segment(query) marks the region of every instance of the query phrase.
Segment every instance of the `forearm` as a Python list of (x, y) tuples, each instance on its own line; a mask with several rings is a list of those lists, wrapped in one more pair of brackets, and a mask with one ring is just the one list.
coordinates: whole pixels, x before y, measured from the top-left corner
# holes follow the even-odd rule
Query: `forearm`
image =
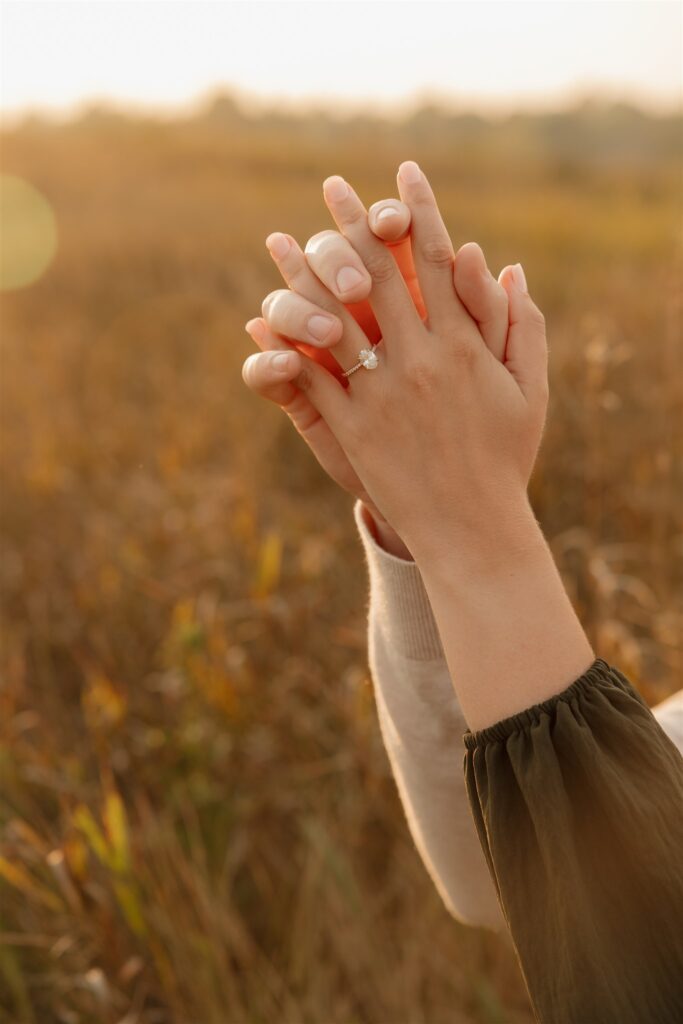
[(557, 694), (585, 671), (596, 657), (572, 607), (547, 544), (526, 500), (508, 517), (505, 524), (485, 539), (453, 535), (452, 541), (416, 557), (434, 613), (451, 674), (469, 728), (477, 731)]

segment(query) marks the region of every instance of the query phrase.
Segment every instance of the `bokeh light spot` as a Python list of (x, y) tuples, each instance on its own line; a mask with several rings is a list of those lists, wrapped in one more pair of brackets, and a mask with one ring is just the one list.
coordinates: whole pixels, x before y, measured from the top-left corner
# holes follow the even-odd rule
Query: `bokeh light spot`
[(36, 281), (44, 272), (54, 256), (57, 245), (57, 232), (55, 216), (47, 199), (30, 183), (19, 177), (8, 175), (0, 175), (0, 290), (8, 291), (28, 286)]

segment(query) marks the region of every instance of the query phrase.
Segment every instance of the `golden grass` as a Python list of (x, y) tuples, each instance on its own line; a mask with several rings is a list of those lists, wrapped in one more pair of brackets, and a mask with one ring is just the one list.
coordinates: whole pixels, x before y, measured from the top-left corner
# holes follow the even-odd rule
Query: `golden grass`
[(3, 135), (4, 171), (27, 179), (47, 197), (57, 217), (58, 254), (40, 282), (4, 297), (2, 327), (2, 813), (0, 998), (7, 1020), (22, 1024), (434, 1024), (528, 1022), (532, 1019), (513, 957), (494, 936), (457, 925), (442, 907), (411, 843), (378, 733), (365, 650), (366, 577), (348, 497), (328, 481), (280, 411), (254, 399), (241, 382), (241, 364), (254, 347), (241, 327), (278, 279), (262, 243), (269, 230), (283, 229), (304, 240), (328, 223), (319, 183), (329, 173), (346, 174), (368, 203), (391, 193), (398, 161), (415, 156), (431, 175), (456, 244), (476, 237), (495, 267), (521, 259), (550, 329), (553, 398), (545, 442), (533, 486), (534, 502), (585, 624), (601, 655), (624, 669), (652, 704), (677, 688), (681, 680), (680, 362), (679, 119), (654, 121), (622, 108), (509, 119), (496, 125), (427, 111), (398, 127), (360, 120), (337, 125), (321, 117), (244, 121), (227, 101), (202, 116), (169, 124), (96, 115), (60, 128), (31, 122)]

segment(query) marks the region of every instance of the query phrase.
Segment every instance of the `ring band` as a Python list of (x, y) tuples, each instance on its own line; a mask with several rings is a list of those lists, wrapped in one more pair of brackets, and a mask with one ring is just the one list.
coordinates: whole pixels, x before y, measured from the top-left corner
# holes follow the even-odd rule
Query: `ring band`
[(364, 348), (359, 351), (358, 356), (359, 361), (348, 370), (343, 372), (342, 376), (348, 377), (362, 367), (368, 369), (375, 369), (378, 365), (378, 357), (374, 350), (378, 346), (376, 345), (369, 348)]

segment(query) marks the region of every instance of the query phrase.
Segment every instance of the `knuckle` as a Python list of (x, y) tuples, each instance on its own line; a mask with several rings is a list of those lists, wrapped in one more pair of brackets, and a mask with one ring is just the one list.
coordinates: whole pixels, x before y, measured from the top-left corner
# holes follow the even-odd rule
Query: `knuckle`
[(373, 284), (382, 284), (386, 283), (392, 279), (396, 271), (396, 265), (392, 256), (379, 253), (373, 253), (364, 260), (364, 265), (372, 280)]
[(304, 286), (310, 273), (306, 257), (304, 256), (288, 267), (287, 274), (287, 280), (290, 285), (295, 285), (301, 288)]
[(519, 317), (520, 321), (524, 321), (528, 324), (532, 325), (540, 330), (545, 331), (546, 325), (546, 318), (542, 312), (529, 296), (526, 296), (526, 308), (524, 308)]
[(494, 313), (499, 314), (507, 311), (509, 303), (508, 295), (504, 288), (500, 284), (496, 283), (496, 287), (492, 294), (492, 300)]
[(501, 285), (492, 291), (490, 297), (487, 302), (486, 310), (479, 324), (490, 324), (497, 321), (505, 321), (507, 324), (508, 310), (508, 297)]
[(438, 374), (433, 363), (426, 359), (422, 358), (412, 359), (406, 367), (407, 381), (408, 386), (414, 391), (419, 394), (432, 394), (436, 387), (438, 378)]
[(539, 308), (533, 303), (530, 312), (530, 320), (534, 325), (544, 331), (546, 328), (546, 320), (545, 316)]
[(426, 239), (421, 247), (422, 254), (425, 261), (431, 265), (437, 267), (450, 267), (453, 263), (455, 258), (452, 246), (446, 239), (437, 237)]
[(478, 352), (477, 348), (470, 339), (459, 335), (455, 337), (453, 344), (453, 356), (461, 369), (467, 370), (472, 368), (477, 360)]
[(434, 197), (429, 187), (425, 187), (424, 183), (414, 185), (411, 195), (411, 205), (431, 210), (434, 208)]
[(326, 313), (334, 317), (344, 325), (343, 313), (343, 309), (340, 310), (339, 303), (335, 300), (334, 296), (323, 296), (317, 297), (314, 304), (316, 313), (318, 311)]
[(343, 213), (343, 222), (344, 226), (353, 226), (361, 222), (367, 222), (367, 215), (364, 208), (361, 206), (354, 206)]
[(308, 392), (313, 387), (313, 376), (309, 366), (304, 366), (296, 377), (294, 378), (293, 383), (301, 392)]

